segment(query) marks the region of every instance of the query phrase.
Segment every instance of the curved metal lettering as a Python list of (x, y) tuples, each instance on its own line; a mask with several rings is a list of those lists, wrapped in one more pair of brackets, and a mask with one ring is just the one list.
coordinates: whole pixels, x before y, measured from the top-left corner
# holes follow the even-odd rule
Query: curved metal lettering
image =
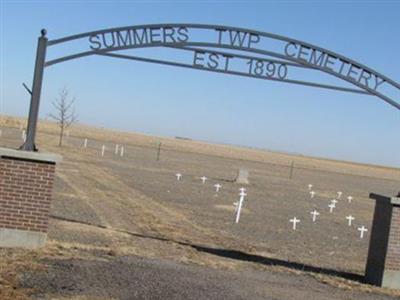
[[(314, 45), (282, 36), (264, 32), (234, 27), (202, 24), (152, 24), (114, 28), (84, 33), (49, 41), (46, 46), (53, 46), (70, 41), (87, 39), (87, 47), (84, 51), (48, 61), (44, 66), (48, 66), (65, 61), (91, 55), (104, 55), (130, 59), (125, 55), (107, 55), (115, 51), (151, 47), (166, 47), (178, 50), (192, 51), (193, 55), (192, 61), (189, 65), (193, 68), (223, 73), (253, 77), (344, 91), (374, 95), (382, 99), (400, 110), (400, 104), (387, 95), (387, 89), (400, 93), (400, 84), (389, 78), (349, 58)], [(318, 83), (302, 81), (291, 77), (294, 69), (299, 69), (324, 72), (354, 85), (357, 89)], [(147, 59), (147, 61), (178, 66), (188, 66), (187, 62), (167, 61), (152, 59)], [(146, 61), (144, 57), (130, 56), (137, 60)], [(215, 51), (216, 48), (229, 50), (234, 52)], [(252, 55), (242, 55), (243, 51)], [(271, 59), (272, 56), (279, 59)]]
[(347, 60), (345, 60), (325, 52), (299, 44), (288, 42), (285, 47), (285, 55), (294, 58), (307, 64), (316, 66), (323, 69), (345, 76), (351, 81), (353, 81), (365, 86), (367, 88), (371, 88), (375, 91), (386, 81), (378, 76), (377, 73), (370, 72), (356, 64), (351, 63)]

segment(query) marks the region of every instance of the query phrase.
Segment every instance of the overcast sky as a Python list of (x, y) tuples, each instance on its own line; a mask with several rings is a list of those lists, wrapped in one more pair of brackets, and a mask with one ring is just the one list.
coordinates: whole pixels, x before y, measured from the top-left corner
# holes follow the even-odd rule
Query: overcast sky
[[(314, 156), (400, 167), (400, 111), (376, 97), (319, 89), (276, 82), (124, 60), (102, 57), (87, 57), (52, 66), (45, 69), (40, 116), (45, 117), (51, 110), (51, 103), (64, 85), (76, 99), (76, 109), (81, 123), (164, 136), (182, 136), (206, 141), (255, 147)], [(47, 29), (49, 39), (95, 30), (121, 26), (161, 23), (197, 23), (236, 26), (279, 34), (321, 46), (358, 61), (400, 83), (400, 1), (340, 1), (117, 1), (7, 1), (1, 0), (1, 113), (26, 117), (29, 106), (29, 96), (22, 86), (22, 81), (31, 86), (37, 40), (42, 27)], [(140, 49), (132, 53), (164, 55), (153, 49)], [(70, 50), (67, 45), (58, 52), (48, 53), (56, 57)], [(400, 104), (400, 92), (396, 97)], [(166, 52), (166, 57), (174, 57)]]

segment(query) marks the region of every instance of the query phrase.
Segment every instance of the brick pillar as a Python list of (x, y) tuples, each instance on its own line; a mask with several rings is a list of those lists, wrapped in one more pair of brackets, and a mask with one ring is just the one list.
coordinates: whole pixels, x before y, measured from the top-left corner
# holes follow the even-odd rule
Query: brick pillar
[(392, 203), (393, 207), (391, 224), (387, 255), (386, 259), (384, 281), (384, 285), (389, 286), (400, 289), (400, 198), (392, 198)]
[(375, 199), (376, 203), (372, 228), (367, 262), (366, 271), (366, 279), (368, 283), (391, 288), (400, 289), (400, 197), (387, 197), (370, 193), (370, 198)]
[(0, 148), (0, 247), (23, 247), (34, 248), (43, 246), (46, 241), (48, 227), (48, 223), (56, 162), (62, 158), (57, 155), (14, 150), (10, 149)]

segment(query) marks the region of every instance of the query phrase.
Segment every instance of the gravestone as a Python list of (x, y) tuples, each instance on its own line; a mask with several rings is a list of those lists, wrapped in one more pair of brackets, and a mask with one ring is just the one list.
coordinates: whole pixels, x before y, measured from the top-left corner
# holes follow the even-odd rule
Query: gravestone
[(245, 184), (249, 184), (249, 178), (248, 180), (249, 174), (248, 170), (244, 169), (239, 169), (238, 172), (237, 178), (235, 180), (236, 183)]

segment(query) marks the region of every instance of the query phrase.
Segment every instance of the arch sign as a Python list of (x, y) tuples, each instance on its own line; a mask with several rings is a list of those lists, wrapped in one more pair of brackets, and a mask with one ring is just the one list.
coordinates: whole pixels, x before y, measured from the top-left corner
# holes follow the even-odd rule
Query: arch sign
[[(400, 84), (364, 65), (334, 52), (305, 42), (274, 34), (235, 27), (201, 24), (152, 24), (147, 25), (120, 27), (83, 33), (52, 40), (47, 39), (46, 30), (42, 30), (38, 44), (31, 98), (26, 141), (20, 148), (29, 151), (35, 151), (35, 137), (44, 68), (78, 58), (98, 55), (102, 56), (174, 66), (274, 81), (283, 82), (333, 90), (376, 96), (396, 108), (400, 109), (400, 94)], [(141, 48), (156, 48), (168, 52), (167, 58), (152, 57), (128, 54), (124, 50), (137, 49)], [(54, 50), (55, 54), (61, 51), (71, 52), (61, 57), (50, 57), (47, 52)], [(329, 84), (324, 76), (336, 80), (338, 84)], [(310, 81), (304, 79), (310, 77)]]

